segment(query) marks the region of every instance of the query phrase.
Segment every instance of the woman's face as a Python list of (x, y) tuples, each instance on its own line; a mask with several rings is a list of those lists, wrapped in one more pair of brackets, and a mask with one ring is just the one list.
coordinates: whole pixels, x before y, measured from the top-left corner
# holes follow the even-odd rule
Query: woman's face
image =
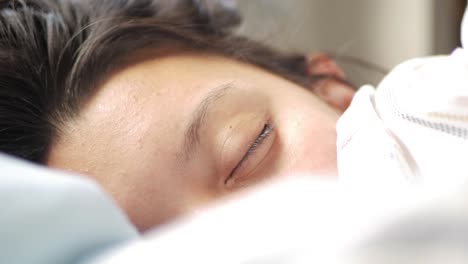
[[(116, 200), (141, 231), (199, 207), (207, 202), (270, 177), (303, 172), (318, 175), (336, 175), (335, 124), (339, 117), (339, 113), (310, 92), (289, 81), (256, 67), (225, 58), (214, 56), (188, 54), (150, 60), (136, 64), (114, 74), (84, 108), (79, 118), (68, 125), (60, 139), (53, 145), (48, 162), (49, 166), (82, 173), (96, 179)], [(340, 86), (339, 82), (326, 84)]]

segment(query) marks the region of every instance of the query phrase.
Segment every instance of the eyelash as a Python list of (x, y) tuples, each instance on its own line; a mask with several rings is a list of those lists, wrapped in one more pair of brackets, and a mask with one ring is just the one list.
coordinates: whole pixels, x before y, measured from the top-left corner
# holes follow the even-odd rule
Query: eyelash
[(227, 179), (226, 182), (234, 176), (234, 175), (238, 170), (252, 154), (254, 154), (256, 149), (261, 146), (261, 145), (271, 134), (274, 128), (272, 124), (268, 121), (264, 126), (263, 130), (261, 132), (249, 148), (245, 154), (239, 162), (234, 168)]

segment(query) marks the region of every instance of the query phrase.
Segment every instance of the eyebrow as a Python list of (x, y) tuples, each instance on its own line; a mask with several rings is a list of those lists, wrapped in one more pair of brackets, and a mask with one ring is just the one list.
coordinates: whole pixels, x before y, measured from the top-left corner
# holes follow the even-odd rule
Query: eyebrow
[(182, 155), (185, 162), (190, 159), (194, 151), (198, 146), (200, 142), (200, 131), (203, 126), (206, 125), (206, 118), (210, 108), (230, 91), (235, 88), (232, 83), (227, 83), (217, 87), (212, 91), (208, 93), (205, 97), (199, 104), (194, 113), (190, 122), (185, 131)]

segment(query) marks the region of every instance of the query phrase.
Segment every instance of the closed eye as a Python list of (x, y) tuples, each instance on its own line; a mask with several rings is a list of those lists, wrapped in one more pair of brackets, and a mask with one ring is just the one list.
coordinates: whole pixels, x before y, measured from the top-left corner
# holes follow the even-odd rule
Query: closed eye
[(254, 155), (255, 155), (256, 151), (265, 141), (271, 134), (274, 129), (273, 124), (272, 126), (271, 122), (267, 122), (264, 126), (262, 130), (255, 140), (250, 146), (244, 155), (239, 162), (234, 168), (231, 172), (229, 176), (225, 181), (225, 183), (226, 183), (233, 178), (240, 169), (246, 163), (248, 159)]

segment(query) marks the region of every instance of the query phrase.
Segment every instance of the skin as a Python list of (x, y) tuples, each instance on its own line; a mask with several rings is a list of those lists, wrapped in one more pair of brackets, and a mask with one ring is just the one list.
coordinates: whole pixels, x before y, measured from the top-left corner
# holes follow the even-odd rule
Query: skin
[[(196, 210), (211, 201), (271, 177), (303, 172), (318, 175), (337, 175), (335, 123), (352, 96), (351, 88), (337, 82), (324, 80), (315, 85), (318, 96), (306, 89), (257, 67), (217, 56), (189, 54), (147, 60), (130, 66), (116, 73), (102, 85), (97, 93), (86, 105), (77, 119), (69, 123), (60, 138), (53, 146), (48, 159), (48, 166), (85, 174), (97, 180), (116, 200), (139, 230), (143, 231), (183, 214)], [(311, 71), (321, 74), (327, 73), (342, 77), (342, 72), (329, 60), (321, 66), (311, 64)], [(197, 113), (203, 122), (199, 127), (199, 136), (187, 137), (190, 125)], [(256, 140), (258, 144), (255, 150), (250, 149)]]

